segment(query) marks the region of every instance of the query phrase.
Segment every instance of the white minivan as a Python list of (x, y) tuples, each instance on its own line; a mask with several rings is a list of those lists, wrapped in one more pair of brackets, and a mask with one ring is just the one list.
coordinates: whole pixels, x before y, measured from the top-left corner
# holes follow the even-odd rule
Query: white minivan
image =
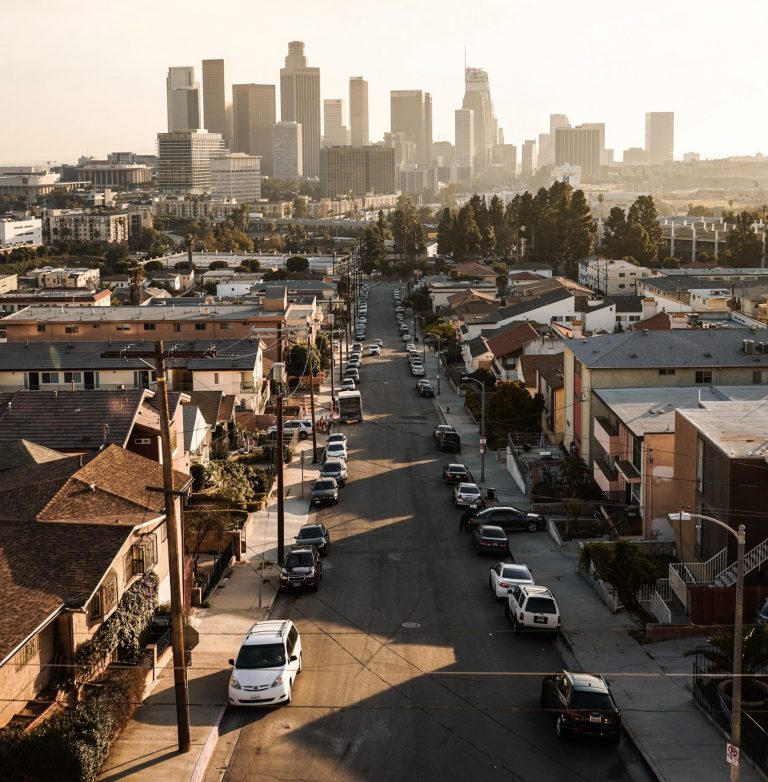
[(290, 703), (295, 679), (302, 669), (302, 647), (298, 630), (290, 620), (272, 620), (255, 623), (244, 637), (236, 659), (230, 659), (229, 663), (233, 666), (228, 689), (229, 704), (235, 706), (265, 706)]

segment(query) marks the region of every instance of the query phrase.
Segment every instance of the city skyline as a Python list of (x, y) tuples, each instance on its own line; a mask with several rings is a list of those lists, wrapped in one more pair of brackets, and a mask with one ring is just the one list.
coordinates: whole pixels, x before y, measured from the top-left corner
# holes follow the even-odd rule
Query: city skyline
[[(165, 7), (138, 0), (134, 8), (151, 16), (154, 29), (175, 32), (136, 57), (121, 56), (113, 38), (96, 33), (115, 20), (112, 9), (84, 0), (62, 7), (47, 0), (30, 10), (18, 0), (5, 3), (6, 59), (25, 63), (23, 73), (1, 80), (9, 111), (0, 133), (0, 164), (72, 161), (82, 154), (101, 156), (114, 149), (154, 152), (156, 134), (167, 129), (165, 79), (169, 67), (193, 66), (200, 80), (203, 59), (226, 59), (231, 82), (278, 85), (289, 41), (303, 40), (308, 61), (321, 71), (321, 99), (348, 96), (349, 76), (360, 75), (369, 83), (370, 140), (378, 141), (389, 128), (389, 95), (392, 90), (421, 90), (432, 94), (434, 139), (454, 141), (454, 111), (463, 104), (465, 48), (467, 65), (487, 71), (492, 86), (495, 114), (508, 142), (517, 145), (546, 131), (550, 113), (566, 113), (574, 124), (605, 122), (607, 147), (616, 151), (644, 145), (646, 112), (675, 111), (675, 159), (692, 150), (707, 158), (764, 152), (762, 124), (767, 117), (751, 80), (744, 78), (760, 45), (760, 20), (768, 20), (768, 9), (756, 0), (738, 0), (716, 18), (652, 0), (635, 12), (623, 8), (621, 17), (615, 16), (615, 6), (603, 0), (594, 0), (577, 8), (560, 1), (544, 8), (511, 6), (497, 0), (479, 0), (472, 18), (489, 22), (467, 26), (463, 7), (457, 3), (408, 5), (402, 0), (394, 0), (387, 15), (373, 14), (377, 6), (365, 1), (343, 12), (321, 14), (308, 5), (262, 18), (255, 8), (237, 0), (226, 5), (226, 12), (239, 20), (237, 25), (202, 24), (204, 5), (197, 1)], [(20, 31), (36, 26), (35, 43), (46, 55), (29, 58), (29, 39)], [(88, 59), (68, 44), (81, 38), (90, 41)], [(401, 8), (409, 8), (409, 29), (404, 35), (397, 21)], [(381, 42), (398, 41), (390, 58), (382, 57)], [(717, 30), (717, 56), (703, 43)], [(253, 47), (252, 34), (259, 29), (259, 47)], [(72, 117), (88, 118), (75, 125)]]

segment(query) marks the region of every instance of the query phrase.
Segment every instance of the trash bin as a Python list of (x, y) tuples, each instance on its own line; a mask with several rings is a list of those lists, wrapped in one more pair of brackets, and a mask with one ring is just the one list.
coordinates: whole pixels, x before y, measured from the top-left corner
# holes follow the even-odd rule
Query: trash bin
[(496, 492), (495, 488), (489, 487), (486, 490), (486, 496), (488, 500), (496, 500)]

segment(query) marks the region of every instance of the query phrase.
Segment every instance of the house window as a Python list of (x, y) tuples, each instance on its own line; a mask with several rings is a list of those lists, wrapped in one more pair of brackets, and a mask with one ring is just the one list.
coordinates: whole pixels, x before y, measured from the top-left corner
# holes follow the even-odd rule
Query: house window
[(148, 534), (143, 536), (139, 542), (131, 546), (125, 556), (124, 569), (125, 567), (125, 580), (127, 584), (133, 576), (143, 574), (150, 571), (157, 562), (157, 548), (154, 534)]
[(105, 581), (90, 601), (88, 608), (88, 616), (90, 620), (95, 620), (105, 616), (117, 603), (117, 577), (115, 573), (110, 573)]
[(173, 331), (177, 333), (181, 332), (183, 329), (183, 324), (179, 323), (174, 323), (173, 326)]
[(78, 334), (79, 332), (79, 326), (75, 325), (66, 325), (65, 328), (65, 334)]
[(141, 389), (148, 389), (150, 386), (150, 382), (152, 383), (156, 382), (156, 372), (148, 370), (136, 370), (134, 373), (134, 388)]
[(217, 372), (215, 372), (213, 376), (214, 380), (214, 385), (218, 385), (219, 383), (219, 373)]
[(672, 368), (662, 368), (658, 370), (658, 375), (663, 376), (667, 375), (667, 376), (676, 374), (676, 369)]
[(231, 324), (227, 322), (223, 322), (219, 324), (219, 329), (222, 330), (230, 330), (231, 328)]
[(156, 324), (154, 323), (144, 323), (143, 326), (143, 330), (146, 331), (152, 331), (156, 330)]
[(638, 471), (642, 472), (642, 463), (641, 459), (642, 449), (642, 442), (640, 438), (633, 436), (632, 443), (632, 464)]
[(59, 373), (55, 372), (42, 372), (41, 375), (41, 384), (59, 384)]
[(82, 377), (81, 372), (64, 372), (64, 382), (68, 384), (76, 383), (78, 384), (82, 382)]
[(695, 384), (712, 384), (712, 370), (698, 370), (695, 374)]
[(753, 384), (761, 384), (764, 382), (763, 377), (763, 372), (760, 370), (754, 370), (753, 373), (752, 380)]
[(131, 326), (128, 324), (117, 324), (116, 326), (116, 330), (119, 331), (126, 332), (131, 330)]
[(202, 331), (207, 329), (207, 324), (205, 323), (195, 323), (195, 330), (198, 331)]
[(16, 673), (20, 671), (39, 653), (39, 636), (35, 636), (29, 640), (15, 656), (15, 667)]
[(46, 331), (46, 325), (44, 324), (37, 324), (37, 331), (38, 333), (42, 333)]

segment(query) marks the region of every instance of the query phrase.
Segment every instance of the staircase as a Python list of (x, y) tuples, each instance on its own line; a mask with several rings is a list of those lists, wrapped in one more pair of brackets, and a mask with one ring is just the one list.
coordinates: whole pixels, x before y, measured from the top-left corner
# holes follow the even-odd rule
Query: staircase
[[(761, 565), (768, 560), (768, 538), (745, 554), (744, 561), (744, 573), (745, 575)], [(735, 562), (717, 574), (714, 580), (714, 585), (720, 587), (729, 587), (735, 584), (737, 579), (737, 564)]]

